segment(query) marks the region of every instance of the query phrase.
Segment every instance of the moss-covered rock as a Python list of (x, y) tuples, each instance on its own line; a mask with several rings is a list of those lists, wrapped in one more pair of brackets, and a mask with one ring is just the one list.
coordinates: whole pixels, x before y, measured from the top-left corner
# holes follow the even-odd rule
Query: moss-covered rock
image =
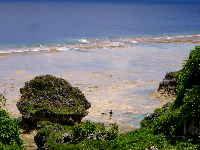
[(31, 80), (25, 83), (24, 87), (20, 89), (21, 97), (20, 101), (17, 104), (17, 106), (22, 115), (23, 121), (31, 125), (35, 125), (39, 121), (46, 120), (59, 123), (66, 124), (75, 124), (76, 122), (80, 122), (83, 117), (87, 115), (87, 109), (91, 107), (90, 103), (86, 99), (83, 93), (77, 88), (71, 86), (66, 80), (49, 75), (42, 76), (38, 76)]

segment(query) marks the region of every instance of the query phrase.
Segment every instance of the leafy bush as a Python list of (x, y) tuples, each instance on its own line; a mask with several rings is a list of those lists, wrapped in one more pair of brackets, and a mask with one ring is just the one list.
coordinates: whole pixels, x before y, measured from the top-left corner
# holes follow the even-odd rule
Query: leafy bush
[(7, 112), (5, 110), (1, 109), (0, 108), (0, 148), (3, 149), (5, 148), (1, 148), (1, 147), (5, 147), (9, 145), (11, 146), (9, 146), (12, 150), (12, 147), (17, 149), (16, 147), (20, 148), (22, 144), (22, 142), (19, 136), (19, 123), (17, 119), (11, 118), (9, 117)]
[(147, 115), (140, 123), (141, 127), (144, 128), (152, 128), (153, 122), (155, 119), (164, 114), (168, 111), (172, 104), (170, 102), (166, 104), (161, 108), (159, 108), (154, 111), (154, 113), (150, 114)]
[(10, 117), (7, 111), (1, 108), (1, 107), (5, 105), (6, 99), (1, 93), (0, 95), (0, 128), (0, 149), (5, 150), (15, 150), (22, 149), (22, 142), (19, 136), (19, 132), (20, 130), (19, 125), (19, 121), (16, 119)]
[(123, 134), (119, 136), (112, 140), (93, 140), (91, 139), (83, 140), (75, 144), (73, 143), (67, 143), (59, 144), (61, 143), (56, 143), (49, 145), (48, 149), (59, 150), (130, 150), (128, 149), (137, 150), (143, 150), (152, 148), (156, 148), (160, 150), (197, 150), (199, 149), (198, 145), (193, 144), (191, 141), (186, 140), (182, 140), (174, 144), (170, 144), (170, 140), (163, 135), (154, 135), (153, 131), (152, 130), (147, 128), (142, 128), (144, 129), (140, 129), (133, 131), (132, 131), (126, 134)]
[(20, 146), (16, 144), (14, 145), (6, 145), (0, 142), (0, 150), (20, 150), (24, 149)]
[(185, 64), (184, 64), (183, 68), (180, 72), (178, 78), (177, 95), (177, 100), (176, 98), (175, 105), (173, 106), (177, 107), (181, 106), (183, 102), (184, 95), (186, 91), (186, 90), (191, 88), (195, 85), (200, 85), (200, 46), (196, 47), (195, 48), (195, 49), (191, 51), (189, 58), (187, 59)]
[(74, 127), (72, 131), (73, 131), (73, 136), (76, 141), (80, 141), (86, 139), (103, 140), (112, 140), (116, 138), (118, 134), (118, 126), (116, 124), (112, 124), (108, 127), (106, 127), (102, 124), (95, 123), (91, 122), (84, 122), (86, 123), (82, 123), (75, 126)]
[(18, 127), (19, 123), (18, 120), (7, 117), (0, 117), (0, 142), (4, 143), (5, 144), (19, 144), (20, 146), (21, 142), (21, 141), (19, 137), (19, 125)]
[(40, 129), (35, 137), (36, 144), (37, 144), (39, 148), (43, 148), (47, 147), (50, 149), (61, 149), (59, 148), (67, 149), (71, 147), (75, 148), (76, 146), (85, 141), (110, 141), (114, 139), (118, 136), (118, 127), (114, 124), (110, 126), (106, 127), (102, 124), (101, 124), (90, 122), (81, 123), (77, 125), (73, 126), (62, 126), (58, 124), (55, 124), (47, 122), (43, 122), (41, 126), (42, 128)]
[(9, 117), (8, 112), (6, 110), (2, 109), (0, 109), (0, 117)]

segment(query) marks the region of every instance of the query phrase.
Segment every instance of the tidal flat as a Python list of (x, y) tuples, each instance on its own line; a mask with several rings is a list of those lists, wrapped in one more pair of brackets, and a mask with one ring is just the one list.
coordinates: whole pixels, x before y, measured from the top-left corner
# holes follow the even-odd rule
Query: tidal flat
[[(158, 87), (159, 83), (167, 72), (179, 70), (181, 67), (183, 60), (185, 60), (190, 50), (195, 45), (190, 43), (143, 43), (141, 44), (136, 44), (132, 47), (120, 48), (121, 47), (115, 48), (83, 49), (70, 49), (58, 52), (29, 52), (5, 54), (0, 55), (0, 92), (4, 93), (8, 100), (6, 106), (11, 115), (18, 117), (20, 116), (16, 104), (19, 99), (19, 89), (24, 86), (24, 83), (38, 75), (51, 74), (63, 78), (72, 83), (72, 85), (81, 89), (92, 106), (89, 110), (89, 114), (83, 119), (97, 122), (110, 123), (116, 122), (120, 126), (122, 131), (126, 132), (135, 128), (139, 128), (139, 123), (147, 113), (151, 113), (157, 108), (163, 105), (163, 102), (157, 97), (151, 95)], [(108, 114), (112, 110), (112, 115)]]

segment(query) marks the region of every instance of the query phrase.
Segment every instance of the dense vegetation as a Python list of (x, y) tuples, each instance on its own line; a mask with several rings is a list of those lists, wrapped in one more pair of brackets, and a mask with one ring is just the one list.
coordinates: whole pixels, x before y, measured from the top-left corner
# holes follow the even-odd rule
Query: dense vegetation
[(2, 108), (6, 100), (4, 96), (1, 93), (0, 96), (0, 101), (1, 105), (0, 110), (0, 149), (7, 150), (15, 150), (22, 149), (22, 142), (19, 136), (20, 133), (19, 122), (17, 119), (9, 117), (8, 112)]
[(74, 149), (79, 148), (79, 144), (84, 143), (90, 141), (110, 141), (114, 139), (118, 136), (118, 127), (114, 124), (106, 127), (102, 124), (90, 122), (85, 122), (72, 126), (66, 126), (68, 125), (63, 126), (58, 124), (56, 124), (49, 122), (40, 122), (39, 127), (40, 128), (37, 135), (35, 137), (35, 141), (38, 146), (41, 150), (46, 148), (55, 150), (62, 149)]

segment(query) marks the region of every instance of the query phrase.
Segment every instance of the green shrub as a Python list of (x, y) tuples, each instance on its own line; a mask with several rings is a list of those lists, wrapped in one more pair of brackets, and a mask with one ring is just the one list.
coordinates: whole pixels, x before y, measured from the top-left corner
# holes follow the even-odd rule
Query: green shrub
[(75, 126), (74, 127), (72, 131), (73, 131), (73, 133), (74, 139), (79, 141), (83, 140), (87, 138), (89, 138), (97, 140), (112, 140), (116, 138), (118, 134), (118, 126), (115, 124), (113, 124), (108, 127), (106, 127), (102, 124), (95, 123), (87, 121), (87, 122), (79, 124)]
[(8, 114), (5, 110), (1, 109), (0, 110), (0, 149), (7, 150), (7, 149), (10, 150), (14, 149), (19, 150), (17, 149), (22, 149), (22, 141), (19, 136), (20, 134), (19, 121), (17, 119), (11, 118), (10, 118)]
[(200, 113), (200, 85), (196, 86), (192, 86), (194, 87), (186, 91), (183, 101), (183, 106), (182, 104), (181, 109), (182, 113), (184, 113), (185, 119), (189, 119), (191, 117), (195, 117), (196, 119), (200, 119), (199, 117)]
[[(101, 143), (100, 141), (110, 141), (118, 137), (118, 127), (114, 124), (107, 127), (106, 127), (102, 124), (90, 122), (81, 123), (74, 126), (62, 126), (58, 124), (49, 123), (47, 122), (43, 122), (40, 129), (35, 137), (35, 140), (39, 148), (43, 148), (56, 149), (70, 149), (70, 147), (74, 149), (79, 145), (81, 145), (86, 142), (89, 141), (93, 143), (93, 141), (98, 141)], [(99, 143), (98, 142), (94, 142), (97, 143)]]
[(0, 117), (0, 141), (1, 143), (10, 145), (13, 144), (21, 145), (22, 143), (21, 144), (21, 139), (19, 137), (19, 124), (18, 120), (11, 118), (10, 118), (6, 116), (7, 117)]
[(0, 117), (9, 117), (8, 112), (6, 110), (2, 109), (0, 109)]
[(180, 72), (178, 78), (177, 95), (177, 99), (176, 99), (174, 107), (176, 108), (181, 106), (183, 103), (184, 93), (185, 95), (186, 90), (192, 88), (192, 86), (196, 85), (200, 85), (200, 46), (196, 47), (195, 48), (195, 49), (191, 51), (189, 58), (187, 59), (185, 64), (184, 64), (183, 68)]
[(153, 123), (155, 119), (156, 119), (160, 116), (166, 113), (166, 111), (167, 113), (172, 104), (170, 103), (168, 103), (166, 104), (161, 108), (156, 109), (154, 112), (155, 113), (149, 114), (147, 115), (149, 116), (147, 116), (140, 122), (141, 128), (152, 128)]
[(14, 145), (6, 145), (0, 142), (0, 150), (20, 150), (24, 149), (20, 146), (16, 144)]

